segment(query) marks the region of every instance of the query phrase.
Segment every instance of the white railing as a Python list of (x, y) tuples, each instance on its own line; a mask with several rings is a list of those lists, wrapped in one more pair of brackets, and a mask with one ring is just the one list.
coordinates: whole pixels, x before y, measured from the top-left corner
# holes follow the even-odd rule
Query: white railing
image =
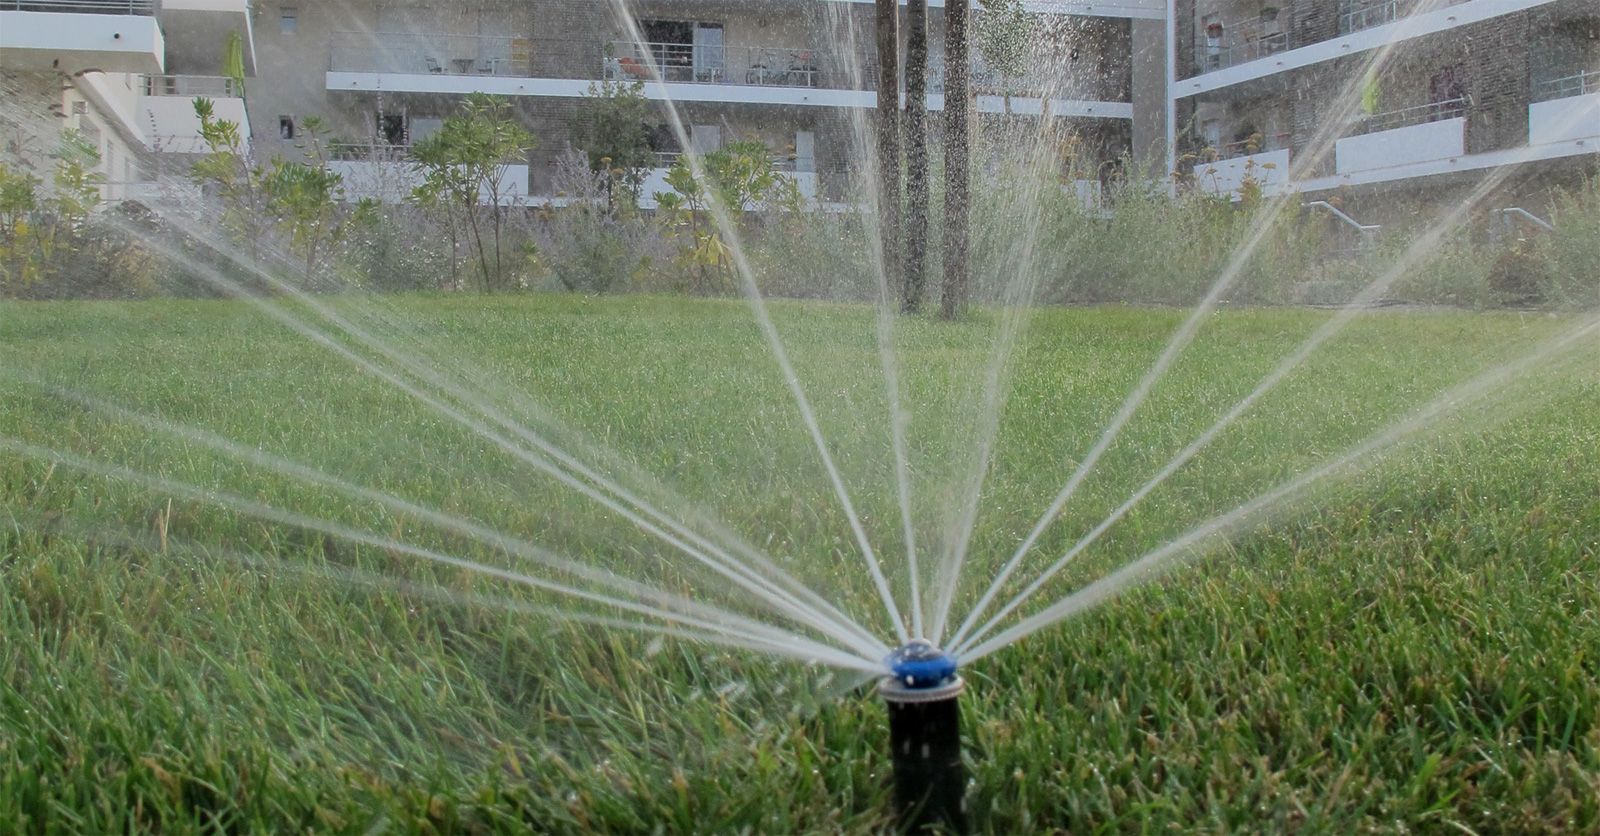
[(1224, 160), (1279, 150), (1287, 147), (1292, 134), (1285, 132), (1280, 132), (1269, 137), (1258, 134), (1247, 139), (1221, 144), (1207, 150), (1214, 151), (1214, 160)]
[(155, 4), (154, 0), (0, 0), (0, 10), (39, 12), (55, 12), (97, 14), (150, 16), (154, 14)]
[(1371, 115), (1363, 119), (1358, 133), (1367, 134), (1465, 116), (1468, 109), (1468, 100), (1464, 98), (1455, 98), (1434, 103), (1424, 104)]
[(1340, 32), (1346, 34), (1393, 22), (1398, 16), (1398, 0), (1379, 0), (1375, 2), (1362, 3), (1340, 15)]
[(198, 96), (228, 98), (242, 98), (244, 94), (243, 86), (237, 80), (222, 76), (176, 75), (144, 75), (143, 80), (143, 93), (147, 96), (176, 96), (190, 98)]
[(1574, 74), (1536, 82), (1534, 86), (1534, 101), (1546, 101), (1563, 98), (1586, 95), (1591, 93), (1600, 92), (1600, 70), (1585, 70)]
[(409, 161), (410, 150), (408, 146), (379, 143), (363, 143), (336, 141), (327, 144), (328, 158), (332, 160), (368, 162), (384, 162)]

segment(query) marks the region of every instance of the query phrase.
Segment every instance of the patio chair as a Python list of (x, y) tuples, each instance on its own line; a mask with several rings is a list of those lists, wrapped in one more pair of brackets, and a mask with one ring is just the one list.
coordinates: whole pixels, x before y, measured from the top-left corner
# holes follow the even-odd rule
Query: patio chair
[(443, 71), (442, 65), (434, 58), (427, 55), (424, 59), (427, 69), (430, 74), (441, 74)]

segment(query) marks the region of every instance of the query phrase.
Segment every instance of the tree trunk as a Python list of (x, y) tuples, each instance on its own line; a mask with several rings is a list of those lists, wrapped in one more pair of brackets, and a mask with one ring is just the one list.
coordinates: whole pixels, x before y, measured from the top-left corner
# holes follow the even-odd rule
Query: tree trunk
[(879, 176), (879, 219), (883, 267), (887, 286), (892, 289), (901, 287), (901, 166), (899, 114), (898, 29), (898, 0), (876, 0), (876, 42), (878, 63), (877, 106), (877, 149)]
[(927, 142), (927, 77), (928, 55), (927, 30), (927, 0), (908, 0), (907, 7), (906, 113), (907, 217), (905, 232), (905, 278), (902, 310), (907, 313), (919, 311), (925, 288), (925, 274), (929, 221), (929, 162)]
[(969, 293), (969, 169), (971, 126), (970, 121), (970, 69), (968, 28), (970, 11), (967, 1), (960, 0), (946, 5), (945, 167), (944, 276), (940, 315), (951, 320), (958, 314)]

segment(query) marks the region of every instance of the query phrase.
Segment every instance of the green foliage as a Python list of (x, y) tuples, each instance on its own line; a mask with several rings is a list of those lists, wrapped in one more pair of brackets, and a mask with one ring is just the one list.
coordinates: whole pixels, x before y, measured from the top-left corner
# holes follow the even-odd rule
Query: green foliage
[(539, 212), (541, 231), (540, 261), (563, 290), (586, 293), (618, 292), (632, 288), (654, 264), (653, 245), (660, 241), (655, 224), (629, 204), (619, 204), (614, 198), (615, 181), (609, 172), (589, 170), (586, 159), (574, 153), (558, 159), (555, 184), (566, 205)]
[(715, 219), (718, 213), (741, 230), (747, 227), (755, 210), (781, 208), (797, 212), (802, 202), (795, 182), (778, 171), (769, 149), (758, 141), (737, 141), (700, 156), (700, 176), (696, 176), (688, 156), (680, 156), (665, 178), (672, 191), (654, 195), (667, 223), (679, 241), (678, 259), (693, 278), (691, 290), (701, 293), (729, 291), (733, 280), (730, 247)]
[(605, 175), (610, 199), (618, 207), (632, 207), (637, 204), (643, 182), (656, 164), (656, 156), (651, 147), (649, 122), (653, 109), (643, 93), (643, 82), (602, 81), (590, 85), (587, 100), (587, 111), (578, 125), (577, 145), (587, 156), (591, 170)]
[(152, 259), (119, 225), (123, 220), (118, 213), (104, 213), (100, 191), (105, 179), (95, 170), (99, 162), (98, 151), (76, 131), (67, 131), (55, 153), (50, 188), (46, 189), (37, 177), (0, 163), (0, 297), (45, 298), (124, 298), (151, 295), (159, 290), (155, 277), (157, 269)]
[(211, 100), (197, 97), (193, 104), (201, 124), (200, 133), (210, 152), (194, 165), (194, 178), (216, 195), (221, 205), (225, 228), (247, 248), (253, 259), (259, 259), (275, 231), (280, 233), (302, 266), (304, 285), (309, 289), (332, 289), (342, 286), (341, 280), (320, 270), (329, 251), (340, 242), (353, 215), (371, 211), (372, 205), (364, 201), (351, 208), (346, 206), (341, 176), (329, 169), (324, 137), (327, 130), (319, 118), (307, 117), (301, 124), (303, 139), (298, 145), (306, 161), (275, 158), (263, 166), (250, 153), (236, 123), (216, 118)]
[(458, 113), (445, 119), (438, 131), (411, 146), (412, 158), (422, 181), (411, 196), (415, 204), (446, 215), (446, 223), (453, 228), (460, 226), (469, 235), (476, 252), (482, 291), (490, 292), (506, 288), (509, 272), (503, 258), (506, 205), (518, 196), (505, 192), (504, 175), (511, 164), (525, 161), (527, 153), (535, 147), (534, 137), (522, 126), (509, 99), (482, 93), (471, 93), (463, 101)]

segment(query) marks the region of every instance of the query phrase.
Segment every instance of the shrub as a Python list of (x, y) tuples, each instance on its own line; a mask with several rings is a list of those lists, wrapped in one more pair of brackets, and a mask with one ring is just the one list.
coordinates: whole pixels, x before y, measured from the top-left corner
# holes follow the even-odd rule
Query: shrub
[(634, 208), (612, 201), (610, 174), (591, 170), (582, 154), (571, 153), (558, 158), (555, 179), (556, 192), (565, 205), (546, 210), (537, 214), (536, 242), (539, 261), (561, 289), (592, 294), (628, 290), (653, 263), (663, 246), (653, 224)]

